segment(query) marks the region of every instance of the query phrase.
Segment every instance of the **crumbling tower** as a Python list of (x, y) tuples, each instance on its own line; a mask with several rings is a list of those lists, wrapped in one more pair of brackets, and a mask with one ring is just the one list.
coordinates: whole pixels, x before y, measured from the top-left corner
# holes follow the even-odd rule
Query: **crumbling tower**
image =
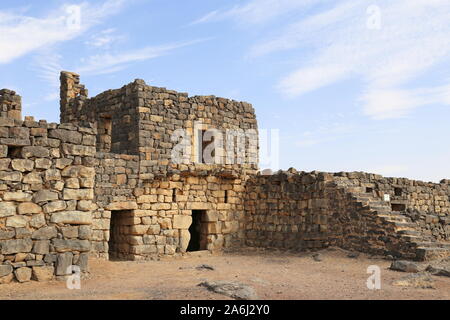
[(18, 120), (22, 120), (21, 96), (17, 95), (14, 91), (7, 89), (2, 89), (0, 92), (0, 116), (3, 117), (12, 118)]
[(80, 76), (77, 74), (72, 72), (62, 71), (60, 75), (60, 119), (61, 123), (76, 122), (76, 119), (72, 119), (71, 112), (65, 112), (71, 108), (79, 109), (82, 105), (84, 100), (87, 99), (88, 91), (84, 85), (80, 84)]

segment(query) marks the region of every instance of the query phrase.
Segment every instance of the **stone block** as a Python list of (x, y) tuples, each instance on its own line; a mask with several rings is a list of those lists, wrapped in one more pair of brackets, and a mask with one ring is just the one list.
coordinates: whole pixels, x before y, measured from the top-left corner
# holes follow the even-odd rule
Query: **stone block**
[(192, 218), (191, 216), (183, 215), (174, 215), (173, 218), (173, 228), (176, 229), (187, 229), (191, 226), (192, 222)]
[(82, 211), (62, 211), (58, 212), (54, 212), (51, 216), (51, 222), (53, 223), (57, 223), (77, 225), (88, 225), (92, 224), (92, 217), (91, 213)]

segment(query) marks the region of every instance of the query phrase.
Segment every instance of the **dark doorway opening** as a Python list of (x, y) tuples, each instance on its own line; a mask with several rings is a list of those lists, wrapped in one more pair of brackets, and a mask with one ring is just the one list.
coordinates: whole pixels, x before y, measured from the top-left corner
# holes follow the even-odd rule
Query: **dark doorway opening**
[(129, 252), (129, 247), (128, 238), (131, 234), (128, 234), (130, 217), (132, 218), (131, 210), (121, 210), (119, 211), (111, 211), (110, 226), (110, 234), (108, 244), (108, 248), (109, 260), (121, 260), (126, 259)]
[(202, 220), (206, 212), (205, 210), (192, 210), (192, 223), (189, 228), (189, 232), (191, 237), (186, 251), (197, 251), (206, 249), (206, 236), (203, 232), (202, 224), (203, 224)]

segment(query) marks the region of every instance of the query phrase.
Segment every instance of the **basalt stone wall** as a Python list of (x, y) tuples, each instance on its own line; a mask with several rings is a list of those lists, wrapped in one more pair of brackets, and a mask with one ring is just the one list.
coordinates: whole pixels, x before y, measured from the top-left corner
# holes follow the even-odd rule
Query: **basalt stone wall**
[(0, 92), (0, 117), (7, 117), (12, 118), (18, 120), (22, 120), (21, 110), (22, 112), (21, 101), (21, 97), (11, 90), (6, 89), (2, 89)]
[(95, 185), (95, 199), (96, 209), (93, 214), (92, 237), (91, 254), (99, 257), (108, 258), (111, 221), (111, 210), (137, 209), (135, 190), (138, 187), (139, 157), (134, 155), (115, 154), (98, 152), (96, 156), (95, 165), (96, 178)]
[(389, 195), (390, 200), (389, 203), (393, 212), (403, 215), (414, 222), (422, 234), (432, 237), (437, 241), (450, 241), (450, 185), (449, 180), (442, 180), (441, 183), (435, 183), (412, 180), (404, 178), (388, 178), (373, 174), (358, 172), (351, 173), (340, 173), (336, 174), (336, 180), (340, 185), (345, 186), (355, 192), (363, 193), (367, 193), (380, 200), (384, 199), (384, 195)]
[[(258, 154), (258, 138), (256, 117), (253, 107), (248, 103), (210, 96), (198, 96), (190, 97), (185, 93), (180, 93), (162, 88), (147, 86), (142, 80), (139, 92), (138, 106), (139, 118), (139, 152), (142, 160), (141, 167), (141, 174), (144, 179), (183, 171), (212, 170), (216, 169), (225, 170), (235, 170), (237, 175), (254, 174), (257, 168)], [(198, 158), (202, 148), (200, 140), (204, 133), (208, 129), (217, 129), (217, 135), (213, 133), (213, 139), (217, 142), (214, 157), (216, 163), (207, 163), (207, 166), (196, 166), (195, 163), (206, 163)], [(183, 142), (190, 146), (190, 154), (183, 153), (182, 163), (176, 163), (172, 157), (173, 150)], [(244, 150), (238, 149), (238, 134), (243, 144)], [(228, 150), (236, 158), (225, 158)]]
[[(250, 246), (292, 249), (320, 248), (332, 245), (352, 250), (374, 254), (390, 254), (394, 256), (415, 259), (419, 258), (418, 251), (426, 242), (430, 246), (445, 248), (441, 244), (448, 243), (448, 214), (444, 212), (447, 205), (448, 184), (446, 180), (439, 184), (426, 183), (404, 179), (384, 178), (378, 175), (355, 172), (330, 174), (317, 172), (308, 173), (292, 170), (271, 175), (257, 175), (247, 180), (245, 198), (246, 224), (246, 244)], [(401, 203), (406, 203), (404, 211), (397, 211), (397, 205)], [(385, 194), (391, 195), (391, 201), (385, 201)], [(439, 213), (430, 211), (439, 206)], [(421, 213), (420, 208), (429, 210)], [(397, 188), (402, 188), (402, 194)]]
[(106, 91), (92, 98), (87, 98), (87, 91), (80, 83), (79, 76), (75, 74), (66, 72), (61, 72), (61, 122), (66, 122), (76, 124), (87, 122), (93, 123), (97, 130), (97, 150), (101, 152), (109, 152), (123, 154), (137, 154), (138, 150), (138, 111), (136, 107), (139, 103), (138, 99), (140, 87), (138, 82), (131, 83), (119, 89)]
[[(160, 254), (172, 254), (186, 251), (190, 240), (189, 229), (193, 222), (193, 213), (201, 214), (201, 248), (211, 250), (243, 244), (244, 213), (242, 198), (239, 193), (243, 192), (246, 179), (257, 171), (258, 143), (257, 124), (254, 110), (250, 104), (211, 96), (200, 96), (190, 97), (186, 94), (146, 85), (144, 81), (138, 80), (117, 90), (109, 90), (92, 98), (87, 98), (85, 89), (79, 82), (79, 75), (64, 72), (61, 76), (61, 120), (77, 124), (81, 121), (92, 121), (97, 128), (96, 197), (97, 210), (94, 214), (93, 227), (92, 254), (137, 260)], [(217, 143), (214, 155), (215, 163), (207, 163), (198, 157), (205, 145), (199, 140), (207, 129), (215, 129), (212, 139)], [(180, 145), (191, 147), (182, 150), (180, 162), (173, 158), (173, 151)], [(135, 155), (139, 158), (131, 158), (122, 154)], [(227, 149), (233, 155), (239, 155), (234, 158), (227, 154)]]
[[(242, 181), (238, 179), (226, 179), (213, 176), (192, 177), (174, 175), (167, 179), (148, 181), (133, 189), (132, 193), (121, 194), (124, 189), (113, 189), (116, 194), (106, 196), (112, 201), (106, 205), (99, 200), (104, 196), (97, 196), (97, 202), (99, 206), (105, 205), (103, 209), (98, 209), (93, 218), (93, 248), (98, 256), (121, 259), (134, 260), (142, 260), (161, 255), (172, 255), (182, 252), (186, 252), (191, 238), (192, 224), (197, 224), (199, 235), (197, 250), (214, 250), (224, 248), (242, 246), (245, 235), (243, 231), (245, 214), (240, 194), (244, 189)], [(108, 184), (105, 181), (96, 185)], [(194, 212), (198, 214), (195, 219)]]
[(39, 281), (71, 274), (71, 265), (78, 265), (82, 271), (87, 271), (87, 255), (90, 250), (90, 244), (94, 189), (95, 170), (93, 166), (95, 154), (95, 130), (91, 127), (76, 127), (71, 124), (58, 124), (41, 121), (37, 122), (28, 116), (24, 122), (10, 118), (0, 118), (0, 275), (0, 283), (7, 283), (15, 278), (20, 282), (28, 281), (32, 278)]
[(300, 250), (311, 248), (322, 248), (328, 246), (330, 239), (328, 222), (331, 212), (329, 207), (330, 203), (330, 196), (335, 190), (330, 175), (323, 173), (301, 173), (282, 172), (272, 175), (260, 175), (253, 177), (247, 181), (245, 197), (246, 223), (246, 242), (248, 246), (263, 247), (269, 247)]

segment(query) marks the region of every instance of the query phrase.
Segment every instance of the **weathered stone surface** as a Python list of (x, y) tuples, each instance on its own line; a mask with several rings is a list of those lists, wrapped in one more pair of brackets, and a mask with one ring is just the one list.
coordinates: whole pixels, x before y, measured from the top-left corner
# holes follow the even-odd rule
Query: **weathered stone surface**
[(22, 150), (22, 157), (25, 158), (33, 158), (31, 157), (44, 158), (49, 157), (49, 151), (47, 148), (38, 146), (24, 146)]
[(415, 273), (420, 272), (425, 270), (425, 267), (420, 265), (417, 263), (411, 261), (401, 260), (395, 260), (397, 261), (393, 261), (390, 267), (390, 269), (398, 271), (408, 272)]
[(55, 138), (64, 142), (67, 142), (77, 144), (81, 144), (82, 140), (82, 134), (76, 131), (72, 131), (60, 129), (56, 129), (54, 130), (50, 130), (49, 133), (49, 137)]
[(83, 225), (87, 225), (92, 224), (92, 217), (90, 213), (81, 211), (63, 211), (61, 212), (56, 212), (52, 214), (51, 218), (51, 222), (56, 223), (70, 224)]
[(42, 208), (38, 205), (32, 202), (25, 202), (19, 204), (17, 209), (18, 213), (23, 215), (30, 214), (35, 214), (40, 213), (42, 212)]
[(209, 290), (235, 299), (242, 300), (254, 300), (258, 299), (255, 290), (251, 287), (247, 285), (238, 282), (232, 281), (204, 281), (198, 285), (205, 287)]
[(12, 202), (0, 202), (0, 218), (5, 217), (12, 216), (16, 214), (16, 205)]
[(13, 230), (4, 230), (0, 229), (0, 240), (5, 240), (12, 239), (15, 235), (15, 231)]
[(115, 202), (111, 203), (107, 206), (106, 207), (107, 210), (126, 210), (137, 209), (137, 205), (136, 202), (128, 201), (126, 202)]
[(13, 271), (13, 269), (11, 265), (0, 265), (0, 278), (4, 277), (12, 273)]
[(3, 277), (0, 277), (0, 284), (6, 284), (11, 283), (14, 278), (14, 274), (12, 273), (9, 274)]
[(29, 222), (29, 225), (32, 227), (36, 228), (40, 228), (46, 224), (46, 220), (45, 219), (44, 214), (34, 214)]
[(48, 240), (41, 240), (37, 241), (34, 241), (32, 252), (36, 254), (48, 254), (49, 252), (50, 241)]
[(182, 215), (176, 215), (174, 216), (173, 217), (173, 228), (176, 229), (187, 229), (191, 226), (192, 222), (192, 216)]
[(65, 201), (61, 200), (57, 201), (53, 201), (49, 202), (43, 206), (43, 209), (45, 213), (53, 213), (59, 211), (65, 210), (67, 207), (67, 205)]
[(56, 237), (57, 236), (57, 232), (56, 227), (52, 226), (50, 227), (44, 227), (37, 230), (32, 233), (32, 239), (41, 240), (48, 240)]
[(94, 194), (92, 189), (64, 189), (63, 194), (64, 201), (65, 200), (91, 200), (94, 198)]
[(73, 263), (73, 254), (70, 252), (64, 252), (66, 253), (58, 254), (56, 266), (56, 275), (66, 275), (71, 274), (70, 269)]
[(90, 242), (87, 240), (81, 240), (53, 239), (52, 242), (57, 252), (66, 252), (75, 251), (86, 252), (90, 250)]
[(1, 171), (0, 174), (0, 180), (11, 182), (20, 182), (22, 179), (22, 173), (17, 171), (11, 172)]
[(21, 172), (32, 171), (34, 168), (35, 162), (31, 160), (25, 159), (13, 159), (11, 163), (13, 169)]
[(0, 241), (1, 250), (1, 254), (5, 254), (24, 253), (30, 252), (32, 248), (33, 243), (31, 239), (12, 239), (14, 240), (10, 240)]
[(18, 192), (8, 192), (4, 193), (3, 198), (6, 201), (12, 201), (23, 202), (27, 202), (32, 200), (32, 195), (29, 193), (24, 192), (20, 191), (16, 191)]
[(36, 171), (26, 174), (23, 178), (23, 183), (32, 184), (38, 184), (43, 183), (42, 176), (40, 172), (34, 172)]
[(22, 228), (26, 227), (27, 223), (27, 220), (22, 216), (15, 216), (11, 217), (8, 217), (6, 221), (6, 225), (7, 227)]
[(420, 272), (418, 273), (413, 273), (402, 278), (394, 281), (393, 285), (397, 286), (410, 287), (426, 289), (429, 288), (434, 288), (434, 281), (431, 276), (428, 272)]
[(53, 279), (54, 273), (54, 267), (52, 266), (36, 266), (32, 268), (32, 279), (40, 282), (43, 281), (49, 281)]
[(31, 268), (26, 267), (22, 267), (15, 270), (14, 273), (17, 281), (22, 283), (23, 282), (27, 282), (31, 280), (32, 270)]
[(45, 171), (44, 176), (45, 180), (48, 181), (57, 181), (61, 180), (61, 175), (59, 170), (55, 169), (49, 169)]
[(33, 201), (36, 203), (44, 202), (45, 201), (49, 201), (58, 200), (58, 193), (53, 191), (45, 190), (41, 190), (37, 192), (36, 192), (33, 198)]

